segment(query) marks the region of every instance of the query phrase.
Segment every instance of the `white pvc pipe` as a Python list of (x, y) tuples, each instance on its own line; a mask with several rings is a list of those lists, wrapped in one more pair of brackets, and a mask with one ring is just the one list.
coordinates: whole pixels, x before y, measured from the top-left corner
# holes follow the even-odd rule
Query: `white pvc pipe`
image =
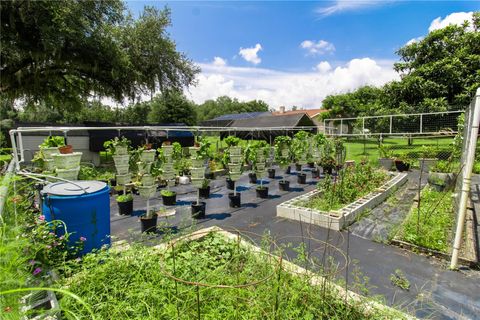
[(480, 113), (480, 88), (478, 88), (476, 92), (475, 102), (472, 105), (471, 113), (472, 115), (471, 126), (467, 128), (466, 132), (470, 135), (470, 139), (466, 141), (469, 144), (465, 146), (467, 151), (466, 156), (461, 183), (461, 187), (456, 229), (451, 261), (450, 268), (453, 269), (457, 268), (460, 248), (462, 240), (464, 226), (468, 199), (469, 197), (471, 185), (471, 179), (472, 171), (475, 159), (475, 154), (479, 129)]
[(5, 175), (1, 183), (0, 188), (0, 224), (3, 220), (1, 218), (6, 199), (8, 197), (8, 193), (10, 181), (13, 175), (14, 169), (14, 162), (12, 159), (9, 164)]

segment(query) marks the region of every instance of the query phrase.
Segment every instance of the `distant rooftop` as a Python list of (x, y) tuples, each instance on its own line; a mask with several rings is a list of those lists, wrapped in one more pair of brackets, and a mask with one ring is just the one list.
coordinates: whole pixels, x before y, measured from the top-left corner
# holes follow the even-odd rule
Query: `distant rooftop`
[(272, 115), (277, 116), (283, 115), (302, 114), (307, 114), (310, 118), (314, 118), (315, 117), (321, 113), (328, 111), (324, 109), (306, 109), (292, 110), (286, 111), (284, 107), (280, 107), (279, 111), (272, 112)]
[(247, 119), (251, 119), (256, 118), (261, 116), (270, 115), (270, 112), (245, 112), (247, 113), (229, 114), (223, 115), (210, 120), (234, 120)]

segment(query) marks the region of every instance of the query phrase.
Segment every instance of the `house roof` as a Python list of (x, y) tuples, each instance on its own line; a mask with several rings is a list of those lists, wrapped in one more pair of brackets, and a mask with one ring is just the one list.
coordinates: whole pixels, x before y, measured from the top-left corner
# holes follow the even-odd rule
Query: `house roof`
[(249, 119), (255, 118), (257, 117), (266, 115), (270, 115), (270, 113), (268, 112), (244, 112), (246, 113), (229, 114), (223, 115), (210, 120), (230, 120)]
[(230, 125), (230, 127), (249, 127), (254, 128), (277, 127), (284, 127), (307, 126), (313, 126), (315, 125), (311, 119), (304, 113), (297, 113), (295, 114), (271, 115), (267, 115), (250, 119), (241, 119), (233, 121)]
[(272, 112), (272, 115), (277, 116), (285, 115), (300, 114), (306, 114), (311, 118), (313, 118), (323, 112), (324, 112), (328, 111), (324, 109), (307, 109), (303, 110), (292, 110), (283, 112), (279, 111)]

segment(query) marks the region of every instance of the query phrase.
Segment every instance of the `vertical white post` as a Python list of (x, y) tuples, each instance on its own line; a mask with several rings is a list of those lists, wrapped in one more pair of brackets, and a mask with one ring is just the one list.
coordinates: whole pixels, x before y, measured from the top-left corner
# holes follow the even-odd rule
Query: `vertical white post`
[(362, 133), (365, 134), (365, 119), (366, 118), (362, 117)]
[(459, 203), (458, 208), (456, 232), (453, 247), (450, 268), (455, 269), (458, 264), (458, 259), (464, 227), (467, 205), (471, 184), (471, 176), (475, 158), (475, 153), (479, 128), (480, 114), (480, 88), (478, 88), (476, 94), (475, 100), (471, 106), (471, 119), (467, 125), (468, 126), (465, 132), (470, 136), (465, 146), (466, 150), (466, 154), (462, 177)]
[(25, 160), (24, 155), (23, 140), (22, 133), (20, 132), (18, 132), (18, 136), (20, 156), (20, 162), (24, 162)]
[(393, 117), (394, 116), (390, 115), (389, 131), (390, 134), (392, 134), (393, 121)]
[(15, 134), (13, 130), (10, 131), (11, 145), (12, 143), (13, 156), (15, 164), (15, 170), (20, 170), (19, 158), (18, 157), (18, 152), (16, 144)]
[(421, 114), (420, 117), (420, 133), (423, 133), (423, 114)]
[(341, 119), (340, 122), (340, 135), (342, 135), (343, 131), (343, 119)]

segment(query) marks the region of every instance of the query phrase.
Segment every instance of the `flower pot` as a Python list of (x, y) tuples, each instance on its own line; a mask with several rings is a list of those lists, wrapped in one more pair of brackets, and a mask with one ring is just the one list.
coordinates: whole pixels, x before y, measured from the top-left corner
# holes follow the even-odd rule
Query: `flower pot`
[(227, 189), (232, 190), (234, 190), (235, 186), (235, 182), (229, 178), (226, 178), (226, 183)]
[(315, 163), (313, 162), (308, 162), (308, 167), (310, 168), (314, 168), (315, 167)]
[(154, 217), (148, 218), (142, 217), (140, 218), (141, 226), (141, 232), (144, 233), (155, 233), (157, 229), (157, 220), (158, 216), (156, 215), (152, 216)]
[(211, 180), (215, 179), (215, 176), (213, 172), (207, 172), (204, 174), (204, 178), (207, 179)]
[(295, 164), (295, 168), (297, 172), (303, 171), (302, 170), (302, 165), (300, 164)]
[(432, 167), (434, 167), (438, 160), (437, 159), (425, 158), (420, 158), (419, 161), (419, 167), (421, 171), (425, 172), (429, 172)]
[(408, 164), (400, 160), (395, 160), (395, 164), (396, 168), (399, 172), (404, 172), (409, 170), (410, 166), (410, 164)]
[[(117, 202), (119, 210), (119, 214), (122, 215), (131, 215), (133, 211), (133, 200), (129, 200), (131, 201), (121, 202)], [(123, 190), (122, 193), (123, 195)]]
[(275, 169), (269, 169), (267, 170), (268, 174), (268, 178), (273, 179), (275, 178)]
[(59, 152), (62, 154), (69, 154), (73, 153), (73, 149), (72, 145), (64, 145), (66, 146), (59, 147)]
[(236, 181), (239, 179), (240, 179), (241, 175), (241, 172), (230, 172), (229, 175), (231, 180)]
[(242, 194), (238, 193), (235, 195), (234, 193), (230, 193), (228, 194), (229, 202), (229, 206), (232, 208), (237, 208), (241, 206), (241, 195)]
[(176, 194), (170, 196), (162, 195), (162, 198), (163, 204), (168, 206), (175, 205), (176, 203)]
[(386, 170), (389, 171), (392, 169), (393, 163), (394, 162), (393, 159), (387, 158), (380, 158), (379, 161), (380, 166)]
[(259, 187), (257, 188), (256, 189), (256, 196), (259, 198), (265, 199), (268, 198), (268, 187)]
[(257, 180), (257, 175), (254, 173), (250, 173), (248, 174), (249, 178), (249, 182), (252, 184), (256, 184)]
[(141, 181), (142, 186), (153, 186), (155, 182), (155, 178), (152, 175), (146, 174), (142, 176)]
[(241, 147), (230, 147), (229, 150), (230, 155), (234, 155), (241, 156), (241, 151), (242, 151)]
[(117, 174), (120, 175), (124, 175), (129, 173), (129, 166), (128, 164), (126, 165), (117, 165), (115, 166)]
[(317, 168), (311, 170), (312, 176), (313, 179), (320, 178), (320, 170)]
[(205, 218), (206, 207), (206, 203), (204, 202), (196, 203), (196, 202), (191, 205), (191, 210), (192, 218), (197, 219), (201, 219)]
[(113, 178), (109, 180), (109, 182), (112, 187), (116, 186), (117, 182), (116, 184), (116, 179)]
[(53, 159), (52, 156), (56, 154), (59, 154), (59, 148), (57, 147), (39, 147), (41, 152), (43, 155), (44, 159)]
[(148, 186), (140, 186), (138, 187), (139, 193), (142, 198), (149, 199), (154, 197), (156, 192), (156, 187), (155, 185), (152, 185)]
[(327, 167), (323, 167), (323, 170), (324, 174), (332, 175), (333, 171), (333, 167), (331, 166), (325, 166)]
[(141, 162), (145, 162), (147, 163), (155, 161), (156, 151), (157, 150), (143, 150), (140, 155), (140, 160)]
[(204, 168), (205, 166), (205, 160), (203, 159), (191, 159), (193, 169), (194, 168)]
[(279, 181), (279, 189), (282, 191), (289, 191), (289, 183), (291, 182), (287, 181)]
[(207, 188), (199, 188), (199, 195), (201, 198), (208, 199), (210, 195), (210, 186), (205, 187)]
[(149, 174), (151, 172), (151, 168), (152, 164), (151, 162), (146, 163), (144, 162), (137, 162), (138, 169), (138, 173), (142, 175), (145, 174)]
[(122, 175), (116, 175), (116, 179), (117, 185), (125, 185), (131, 182), (131, 175), (129, 172), (128, 174)]
[(54, 171), (55, 169), (55, 163), (53, 159), (44, 159), (44, 166), (45, 170), (50, 171)]
[(82, 155), (82, 153), (80, 152), (74, 152), (76, 153), (65, 154), (61, 154), (59, 153), (52, 156), (56, 167), (59, 169), (72, 169), (78, 167), (79, 167)]
[(128, 150), (127, 146), (115, 146), (115, 155), (128, 155)]
[(238, 163), (229, 163), (228, 166), (230, 172), (241, 172), (242, 166), (242, 164)]
[(298, 173), (297, 178), (297, 183), (302, 184), (306, 184), (306, 174), (304, 173)]
[(112, 157), (114, 161), (115, 166), (124, 165), (129, 165), (129, 156), (128, 154), (126, 155), (116, 155), (112, 156)]
[(285, 174), (291, 174), (291, 166), (288, 166), (285, 170)]
[(56, 171), (57, 177), (62, 179), (69, 180), (78, 180), (78, 176), (80, 168), (79, 165), (77, 168), (69, 169), (58, 169), (57, 167)]

